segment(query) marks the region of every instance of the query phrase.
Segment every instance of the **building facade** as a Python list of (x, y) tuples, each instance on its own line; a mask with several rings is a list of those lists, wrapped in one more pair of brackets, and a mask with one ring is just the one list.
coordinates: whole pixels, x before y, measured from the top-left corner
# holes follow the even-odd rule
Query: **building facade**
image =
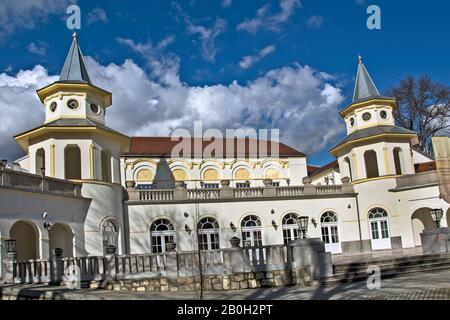
[(296, 217), (309, 216), (308, 236), (322, 238), (327, 250), (335, 254), (345, 254), (420, 246), (420, 232), (435, 227), (428, 210), (439, 208), (446, 212), (440, 225), (445, 226), (450, 219), (448, 203), (440, 199), (437, 175), (432, 160), (414, 150), (417, 140), (417, 133), (395, 126), (396, 99), (381, 96), (360, 58), (359, 60), (353, 102), (339, 113), (347, 125), (347, 137), (329, 152), (337, 158), (335, 162), (312, 171), (306, 160), (306, 155), (284, 144), (247, 138), (221, 139), (209, 142), (200, 138), (182, 139), (185, 147), (175, 152), (181, 142), (163, 137), (129, 137), (107, 127), (104, 116), (112, 103), (112, 94), (94, 85), (89, 77), (77, 39), (75, 35), (59, 80), (39, 90), (37, 94), (45, 110), (45, 121), (43, 125), (14, 137), (27, 155), (17, 161), (13, 169), (1, 168), (0, 221), (1, 257), (5, 256), (4, 239), (15, 239), (20, 259), (48, 258), (52, 249), (63, 248), (65, 256), (103, 255), (107, 246), (114, 245), (120, 253), (164, 253), (167, 243), (175, 243), (179, 251), (191, 251), (199, 245), (204, 251), (230, 247), (229, 240), (236, 236), (249, 246), (259, 246), (287, 243), (300, 237)]

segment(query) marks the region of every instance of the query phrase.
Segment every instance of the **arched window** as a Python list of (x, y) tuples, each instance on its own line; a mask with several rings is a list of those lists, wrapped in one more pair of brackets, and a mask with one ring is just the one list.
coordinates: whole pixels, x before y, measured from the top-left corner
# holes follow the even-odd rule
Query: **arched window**
[(368, 178), (372, 178), (379, 177), (379, 172), (376, 152), (373, 150), (369, 150), (364, 153), (364, 157), (366, 170), (366, 177)]
[(216, 250), (220, 249), (219, 231), (220, 227), (216, 219), (209, 217), (200, 220), (197, 227), (198, 231), (199, 245), (201, 250)]
[(350, 159), (347, 157), (345, 158), (344, 159), (344, 163), (346, 167), (347, 171), (349, 175), (350, 181), (353, 181), (354, 177), (353, 176), (352, 170), (351, 163)]
[(70, 145), (65, 148), (65, 179), (80, 180), (81, 178), (81, 153), (80, 148), (76, 145), (72, 146)]
[(403, 174), (402, 165), (402, 149), (400, 148), (394, 148), (393, 152), (395, 168), (396, 175), (401, 175)]
[(108, 151), (102, 150), (101, 153), (101, 163), (102, 177), (102, 181), (109, 182), (111, 182), (111, 159), (110, 154)]
[(152, 171), (148, 169), (142, 169), (140, 170), (139, 170), (136, 176), (136, 180), (139, 182), (148, 182), (153, 181), (154, 177), (154, 175)]
[(236, 169), (235, 176), (235, 180), (250, 180), (250, 171), (245, 168), (241, 168), (237, 170)]
[(279, 179), (281, 178), (279, 169), (274, 168), (270, 168), (266, 170), (264, 177), (266, 179), (270, 179), (274, 180)]
[(368, 215), (369, 219), (371, 235), (371, 244), (373, 250), (390, 249), (391, 247), (390, 237), (389, 233), (388, 214), (385, 209), (379, 208), (375, 208), (370, 210)]
[(118, 248), (118, 240), (119, 230), (116, 223), (111, 219), (107, 219), (102, 225), (102, 235), (104, 252), (106, 252), (106, 248), (109, 246), (114, 246), (117, 250)]
[(45, 151), (43, 148), (36, 150), (35, 163), (35, 173), (41, 176), (43, 169), (45, 173)]
[(159, 219), (152, 223), (150, 230), (151, 236), (151, 241), (152, 253), (162, 253), (166, 252), (166, 244), (175, 242), (175, 229), (173, 223), (166, 219)]
[(282, 222), (283, 236), (284, 244), (289, 244), (291, 241), (296, 240), (301, 238), (301, 233), (300, 233), (298, 225), (297, 220), (299, 217), (297, 214), (293, 213), (289, 213), (283, 217)]
[(341, 249), (339, 237), (338, 222), (338, 218), (337, 214), (331, 211), (328, 211), (321, 215), (321, 224), (322, 240), (325, 244), (326, 251), (333, 253), (340, 253)]
[(257, 216), (253, 215), (248, 215), (243, 219), (241, 224), (242, 232), (242, 237), (244, 246), (262, 246), (262, 225), (261, 221)]

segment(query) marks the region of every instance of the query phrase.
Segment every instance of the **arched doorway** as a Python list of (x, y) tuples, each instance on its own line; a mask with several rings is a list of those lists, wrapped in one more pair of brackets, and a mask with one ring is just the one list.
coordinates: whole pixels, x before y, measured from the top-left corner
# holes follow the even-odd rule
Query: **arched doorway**
[(65, 171), (65, 178), (67, 179), (76, 180), (80, 180), (81, 178), (81, 153), (80, 148), (76, 145), (68, 145), (65, 149), (64, 155)]
[(376, 250), (391, 249), (391, 245), (389, 223), (388, 214), (385, 209), (379, 208), (375, 208), (369, 211), (369, 219), (371, 238), (371, 242), (372, 250)]
[(433, 221), (430, 212), (430, 208), (422, 208), (417, 210), (413, 213), (411, 217), (411, 221), (413, 232), (415, 246), (422, 246), (421, 240), (421, 236), (420, 235), (423, 231), (433, 229), (437, 226)]
[(39, 246), (38, 239), (39, 239), (37, 226), (35, 226), (32, 222), (22, 221), (18, 221), (11, 227), (10, 232), (10, 238), (16, 241), (16, 249), (18, 256), (18, 260), (30, 260), (39, 258)]
[(199, 247), (203, 250), (216, 250), (220, 249), (219, 229), (220, 229), (219, 225), (216, 219), (211, 217), (207, 217), (202, 219), (198, 222), (198, 229)]
[(59, 248), (63, 249), (63, 257), (73, 257), (73, 244), (74, 236), (72, 231), (69, 227), (65, 225), (60, 223), (55, 223), (51, 228), (49, 232), (50, 248), (50, 254), (52, 255), (54, 249)]
[(334, 254), (342, 253), (342, 251), (339, 234), (338, 222), (338, 218), (337, 214), (331, 211), (326, 211), (321, 217), (321, 224), (322, 240), (325, 244), (325, 250)]
[(152, 253), (166, 253), (166, 245), (169, 243), (175, 243), (175, 237), (176, 233), (175, 228), (172, 222), (166, 219), (159, 219), (152, 223), (150, 230), (151, 240), (151, 247)]

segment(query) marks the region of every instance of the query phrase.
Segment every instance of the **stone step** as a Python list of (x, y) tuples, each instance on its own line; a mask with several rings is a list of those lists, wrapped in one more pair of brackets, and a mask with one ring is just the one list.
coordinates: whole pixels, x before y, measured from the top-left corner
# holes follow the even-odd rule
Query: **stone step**
[[(409, 266), (402, 267), (381, 269), (381, 278), (383, 279), (393, 277), (400, 275), (411, 274), (423, 272), (434, 272), (446, 270), (450, 270), (450, 262), (446, 261), (444, 262), (426, 263), (421, 265)], [(345, 273), (340, 274), (336, 274), (331, 277), (323, 278), (316, 283), (322, 285), (332, 284), (354, 282), (367, 280), (370, 274), (367, 274), (367, 270), (362, 271)]]
[(404, 267), (409, 266), (420, 265), (430, 263), (442, 262), (446, 262), (450, 263), (450, 257), (428, 257), (425, 259), (409, 259), (395, 260), (385, 261), (350, 264), (346, 264), (334, 265), (333, 269), (335, 274), (343, 272), (355, 271), (360, 270), (366, 270), (367, 267), (375, 265), (381, 268), (398, 267)]

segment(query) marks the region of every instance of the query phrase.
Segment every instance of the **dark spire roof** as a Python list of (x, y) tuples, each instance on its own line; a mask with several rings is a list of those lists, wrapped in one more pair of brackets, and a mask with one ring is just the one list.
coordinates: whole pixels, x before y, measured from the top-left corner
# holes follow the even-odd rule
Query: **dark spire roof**
[(362, 57), (359, 55), (359, 62), (357, 74), (355, 84), (353, 99), (353, 103), (374, 98), (378, 98), (382, 97), (379, 92), (369, 74), (362, 61)]
[(91, 83), (85, 64), (83, 56), (80, 48), (78, 44), (78, 37), (75, 32), (73, 35), (73, 41), (64, 65), (61, 73), (59, 81), (64, 82), (78, 82)]

